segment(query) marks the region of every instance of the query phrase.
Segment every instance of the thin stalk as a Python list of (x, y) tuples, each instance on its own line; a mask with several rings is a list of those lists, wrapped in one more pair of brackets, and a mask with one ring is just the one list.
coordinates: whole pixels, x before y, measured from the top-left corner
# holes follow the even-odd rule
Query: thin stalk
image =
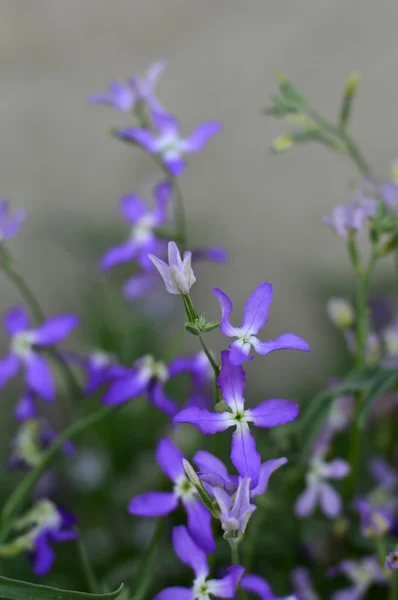
[(392, 575), (389, 598), (391, 600), (398, 600), (398, 571), (394, 571), (393, 570)]
[(71, 440), (87, 429), (117, 412), (123, 405), (105, 406), (93, 413), (71, 425), (62, 432), (59, 435), (50, 446), (43, 454), (40, 462), (23, 480), (10, 496), (7, 500), (0, 514), (0, 543), (4, 542), (10, 529), (13, 519), (25, 502), (34, 486), (51, 462), (66, 441)]
[(77, 542), (78, 552), (79, 557), (83, 572), (86, 580), (88, 591), (93, 594), (97, 594), (101, 592), (101, 590), (97, 579), (91, 564), (84, 544), (79, 531), (77, 527), (76, 529), (79, 536), (76, 541)]
[[(231, 551), (231, 559), (232, 565), (241, 565), (240, 561), (239, 544), (240, 543), (230, 543)], [(243, 588), (239, 586), (238, 592), (240, 600), (247, 600), (247, 596), (246, 591), (242, 589)]]
[(219, 367), (212, 356), (205, 342), (204, 341), (202, 335), (198, 336), (203, 350), (209, 362), (213, 369), (216, 378), (218, 377), (220, 373), (220, 369)]

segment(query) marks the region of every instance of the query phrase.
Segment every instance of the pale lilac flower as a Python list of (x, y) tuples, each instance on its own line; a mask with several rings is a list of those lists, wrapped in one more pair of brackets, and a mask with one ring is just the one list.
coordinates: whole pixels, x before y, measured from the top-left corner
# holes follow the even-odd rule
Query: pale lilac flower
[(392, 525), (392, 520), (393, 520), (391, 512), (382, 507), (373, 506), (370, 501), (369, 501), (364, 498), (356, 498), (354, 501), (354, 507), (358, 512), (360, 516), (360, 522), (361, 532), (364, 537), (383, 537), (390, 529)]
[(129, 512), (134, 515), (145, 517), (162, 516), (168, 514), (177, 508), (181, 501), (188, 516), (188, 528), (196, 543), (207, 552), (215, 552), (215, 545), (211, 525), (211, 514), (199, 498), (196, 490), (187, 477), (182, 462), (184, 457), (178, 447), (167, 438), (163, 438), (157, 446), (156, 455), (157, 462), (164, 473), (174, 484), (172, 492), (148, 492), (133, 498), (129, 506)]
[(221, 579), (208, 579), (209, 573), (209, 569), (206, 554), (202, 549), (197, 546), (187, 530), (184, 526), (174, 527), (172, 535), (174, 548), (177, 555), (182, 562), (190, 567), (195, 572), (195, 577), (191, 588), (179, 587), (173, 587), (162, 590), (153, 600), (208, 600), (212, 597), (223, 598), (235, 598), (236, 590), (238, 584), (244, 572), (244, 568), (240, 566), (232, 566), (228, 568), (228, 574)]
[(385, 561), (385, 568), (389, 570), (397, 570), (398, 568), (398, 551), (393, 551), (388, 554)]
[(26, 211), (22, 209), (17, 210), (14, 214), (10, 215), (10, 208), (8, 200), (2, 200), (0, 203), (0, 243), (7, 239), (15, 237), (18, 233), (22, 222), (26, 216)]
[(231, 534), (236, 538), (239, 534), (244, 535), (249, 520), (254, 511), (257, 509), (256, 505), (250, 503), (250, 477), (239, 478), (237, 490), (232, 498), (223, 488), (217, 486), (213, 488), (214, 496), (221, 511), (219, 517), (222, 528), (225, 533)]
[(89, 98), (89, 102), (95, 104), (106, 104), (122, 112), (131, 112), (139, 102), (147, 104), (153, 110), (161, 111), (163, 110), (154, 93), (154, 89), (160, 75), (166, 66), (163, 61), (158, 61), (151, 65), (144, 76), (138, 75), (134, 77), (127, 83), (113, 82), (109, 87), (109, 92), (105, 93), (95, 94)]
[(242, 576), (241, 584), (241, 588), (249, 592), (258, 596), (262, 600), (298, 600), (297, 596), (293, 595), (285, 596), (281, 597), (274, 594), (271, 587), (265, 579), (257, 575), (251, 574), (246, 574)]
[(47, 361), (37, 351), (54, 345), (64, 340), (79, 323), (78, 317), (71, 315), (62, 315), (48, 319), (41, 325), (35, 328), (31, 327), (30, 320), (25, 310), (21, 307), (16, 307), (7, 312), (4, 318), (4, 326), (11, 339), (9, 353), (0, 362), (0, 387), (4, 386), (9, 379), (16, 375), (21, 366), (25, 367), (27, 386), (34, 392), (46, 400), (51, 401), (55, 396), (55, 384)]
[(320, 600), (314, 589), (311, 582), (309, 571), (306, 567), (298, 567), (293, 570), (292, 575), (292, 582), (294, 590), (298, 600)]
[(277, 339), (262, 342), (256, 337), (260, 330), (267, 323), (269, 310), (272, 299), (273, 288), (271, 283), (262, 282), (249, 297), (244, 308), (242, 327), (233, 327), (229, 320), (233, 307), (231, 300), (222, 290), (217, 288), (213, 289), (221, 308), (221, 316), (220, 329), (225, 336), (238, 338), (231, 346), (231, 362), (237, 365), (253, 358), (249, 356), (252, 346), (258, 354), (265, 355), (276, 350), (287, 349), (293, 349), (305, 351), (309, 351), (309, 347), (306, 341), (296, 335), (288, 333), (281, 335)]
[(195, 283), (196, 278), (192, 269), (191, 264), (192, 256), (191, 252), (184, 252), (183, 259), (181, 259), (181, 255), (175, 242), (169, 242), (168, 247), (168, 264), (158, 258), (152, 254), (149, 254), (149, 258), (159, 272), (164, 281), (167, 291), (172, 294), (188, 295), (191, 287)]
[(331, 485), (326, 481), (329, 479), (341, 479), (347, 476), (350, 471), (350, 467), (348, 463), (341, 459), (335, 459), (328, 463), (324, 462), (320, 455), (316, 455), (311, 461), (309, 470), (306, 476), (306, 480), (307, 486), (303, 493), (298, 497), (295, 506), (295, 512), (298, 517), (306, 517), (313, 513), (318, 503), (322, 511), (328, 518), (335, 518), (341, 513), (341, 498)]
[(257, 407), (250, 409), (245, 409), (245, 400), (243, 395), (245, 382), (245, 374), (241, 366), (233, 365), (230, 360), (228, 351), (223, 351), (221, 355), (222, 359), (221, 370), (217, 383), (221, 390), (222, 396), (228, 407), (228, 412), (215, 413), (195, 407), (187, 408), (175, 416), (174, 421), (180, 423), (190, 423), (195, 426), (204, 434), (212, 434), (223, 431), (230, 427), (236, 427), (232, 440), (231, 459), (241, 477), (251, 477), (251, 486), (255, 489), (259, 480), (261, 468), (261, 460), (256, 448), (256, 444), (249, 427), (249, 423), (254, 423), (257, 427), (268, 428), (287, 423), (295, 419), (298, 414), (298, 407), (294, 402), (280, 399), (273, 399), (262, 402)]
[(185, 167), (185, 163), (183, 156), (187, 153), (199, 152), (203, 149), (210, 137), (221, 131), (222, 127), (219, 122), (212, 121), (206, 122), (197, 127), (187, 139), (180, 138), (178, 121), (170, 115), (160, 112), (155, 111), (152, 115), (154, 127), (158, 130), (156, 135), (149, 130), (142, 128), (127, 128), (120, 131), (120, 136), (132, 140), (144, 148), (148, 153), (160, 155), (166, 167), (172, 175), (177, 176), (181, 174)]
[(346, 560), (341, 563), (337, 567), (329, 569), (329, 575), (333, 576), (340, 575), (344, 575), (352, 582), (352, 586), (339, 591), (332, 594), (332, 600), (359, 600), (364, 597), (370, 587), (374, 584), (387, 584), (387, 578), (381, 568), (377, 559), (372, 556), (365, 556), (357, 562), (350, 560)]
[(377, 202), (372, 199), (364, 199), (361, 201), (353, 201), (346, 205), (336, 205), (333, 209), (331, 217), (327, 216), (322, 219), (324, 223), (325, 223), (333, 228), (339, 237), (346, 239), (349, 231), (353, 231), (355, 232), (361, 230), (366, 220), (370, 217), (375, 216), (377, 208)]
[(156, 361), (151, 355), (146, 355), (135, 362), (134, 366), (130, 369), (119, 366), (116, 374), (102, 400), (104, 404), (113, 405), (119, 404), (135, 398), (143, 394), (147, 395), (149, 401), (172, 418), (175, 416), (178, 410), (177, 404), (172, 399), (167, 396), (164, 387), (170, 376), (168, 368), (166, 364), (160, 361)]
[(167, 213), (172, 191), (171, 183), (163, 182), (154, 187), (154, 195), (156, 203), (154, 209), (150, 210), (139, 196), (130, 194), (123, 196), (120, 202), (120, 209), (123, 217), (131, 226), (131, 231), (128, 240), (122, 244), (109, 249), (103, 256), (100, 263), (103, 270), (106, 270), (116, 265), (134, 260), (137, 260), (145, 266), (148, 264), (147, 254), (157, 250), (165, 243), (156, 237), (156, 228), (160, 227), (167, 219)]

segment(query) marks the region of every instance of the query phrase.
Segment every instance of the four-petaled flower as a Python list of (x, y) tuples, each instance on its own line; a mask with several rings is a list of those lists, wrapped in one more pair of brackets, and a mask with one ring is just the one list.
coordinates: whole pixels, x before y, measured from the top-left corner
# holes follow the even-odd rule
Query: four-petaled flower
[(126, 128), (120, 131), (120, 137), (132, 140), (144, 148), (148, 153), (160, 155), (166, 167), (172, 175), (177, 176), (181, 174), (185, 167), (184, 154), (189, 153), (198, 152), (202, 150), (210, 137), (221, 131), (222, 127), (220, 123), (214, 121), (206, 122), (197, 127), (189, 137), (185, 139), (181, 138), (179, 134), (179, 125), (177, 119), (170, 115), (160, 112), (155, 111), (152, 115), (154, 127), (158, 130), (157, 134), (152, 133), (149, 129), (141, 128)]
[(128, 83), (113, 82), (109, 87), (109, 93), (104, 93), (94, 94), (89, 98), (89, 102), (95, 104), (104, 104), (109, 105), (122, 112), (129, 112), (133, 110), (138, 102), (145, 103), (152, 110), (163, 111), (154, 93), (154, 88), (160, 75), (166, 66), (163, 61), (158, 61), (150, 66), (144, 76), (136, 75)]
[(202, 549), (197, 546), (189, 534), (188, 530), (183, 526), (178, 526), (173, 529), (172, 535), (174, 548), (177, 555), (182, 562), (190, 567), (195, 572), (195, 577), (191, 588), (179, 587), (166, 588), (156, 595), (155, 600), (209, 600), (213, 596), (221, 598), (235, 598), (236, 588), (244, 572), (244, 568), (238, 565), (229, 567), (227, 575), (221, 579), (208, 579), (209, 569), (206, 554)]
[(341, 498), (331, 485), (326, 481), (329, 479), (340, 479), (346, 477), (350, 471), (350, 465), (345, 461), (341, 459), (335, 459), (328, 463), (324, 462), (321, 456), (315, 455), (310, 464), (310, 468), (306, 478), (307, 486), (303, 493), (298, 497), (295, 506), (296, 515), (300, 517), (305, 517), (311, 514), (319, 503), (322, 510), (325, 515), (330, 518), (335, 518), (340, 514), (341, 508)]
[(241, 327), (233, 327), (229, 320), (233, 307), (231, 300), (222, 290), (217, 288), (213, 289), (221, 308), (221, 314), (220, 329), (225, 336), (238, 338), (231, 346), (231, 362), (237, 365), (253, 358), (249, 356), (252, 346), (258, 354), (265, 355), (276, 350), (287, 349), (293, 349), (305, 351), (310, 351), (307, 342), (300, 337), (289, 333), (283, 334), (276, 339), (262, 342), (256, 337), (261, 328), (266, 324), (273, 293), (272, 283), (262, 282), (247, 299), (244, 309), (243, 320)]
[(118, 264), (128, 262), (134, 259), (138, 260), (143, 267), (148, 266), (148, 253), (156, 251), (164, 245), (163, 241), (158, 239), (155, 231), (160, 225), (164, 223), (167, 217), (167, 211), (172, 191), (171, 183), (166, 182), (162, 182), (155, 187), (154, 194), (156, 201), (155, 209), (151, 211), (139, 196), (128, 194), (121, 198), (120, 205), (120, 209), (123, 217), (132, 227), (129, 239), (121, 245), (110, 248), (103, 256), (100, 263), (103, 270), (111, 268)]
[(157, 446), (156, 455), (157, 462), (164, 473), (174, 484), (173, 492), (148, 492), (133, 498), (129, 506), (129, 513), (142, 517), (162, 516), (168, 514), (177, 508), (180, 500), (187, 512), (189, 530), (196, 543), (207, 552), (215, 552), (215, 546), (211, 525), (211, 515), (200, 499), (194, 487), (186, 476), (182, 461), (184, 457), (178, 447), (167, 438), (163, 438)]
[(243, 394), (245, 382), (245, 374), (242, 367), (234, 365), (230, 362), (229, 351), (223, 351), (221, 370), (217, 383), (221, 390), (223, 399), (228, 406), (228, 411), (220, 413), (215, 413), (195, 407), (186, 408), (175, 416), (174, 421), (180, 423), (190, 423), (195, 426), (204, 434), (212, 434), (223, 431), (232, 426), (236, 427), (232, 440), (231, 459), (241, 477), (250, 477), (252, 489), (257, 486), (260, 476), (261, 460), (256, 448), (256, 444), (249, 427), (249, 422), (261, 428), (268, 428), (287, 423), (295, 419), (298, 414), (298, 407), (293, 401), (279, 399), (273, 399), (262, 402), (257, 407), (250, 409), (245, 409), (245, 400)]
[(172, 294), (188, 295), (191, 287), (195, 283), (196, 279), (191, 266), (192, 256), (192, 252), (185, 252), (182, 259), (176, 243), (172, 241), (168, 243), (168, 264), (150, 253), (149, 258), (160, 274), (164, 281), (167, 291)]
[(55, 384), (46, 360), (39, 354), (38, 350), (58, 343), (64, 340), (77, 325), (79, 321), (78, 317), (71, 315), (63, 315), (47, 319), (42, 325), (31, 329), (30, 320), (25, 310), (21, 307), (16, 307), (7, 312), (4, 318), (4, 326), (11, 339), (10, 350), (6, 357), (0, 360), (0, 387), (4, 386), (7, 381), (17, 373), (21, 365), (25, 366), (27, 383), (30, 389), (46, 400), (52, 401), (55, 396)]
[(378, 560), (373, 556), (365, 556), (357, 562), (350, 560), (346, 560), (340, 563), (337, 567), (331, 568), (328, 572), (330, 576), (345, 575), (354, 584), (350, 587), (332, 594), (331, 600), (359, 600), (364, 597), (370, 587), (374, 584), (386, 584), (388, 580), (386, 576), (383, 572)]
[(0, 242), (15, 237), (18, 233), (20, 228), (21, 222), (25, 219), (26, 215), (25, 210), (21, 209), (17, 210), (14, 214), (10, 215), (10, 208), (8, 200), (2, 200), (0, 203)]

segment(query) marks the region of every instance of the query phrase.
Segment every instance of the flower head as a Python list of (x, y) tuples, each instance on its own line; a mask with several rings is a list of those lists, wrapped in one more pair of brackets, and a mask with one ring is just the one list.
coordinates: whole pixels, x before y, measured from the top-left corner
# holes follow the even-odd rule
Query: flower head
[(134, 497), (129, 506), (129, 512), (134, 515), (145, 517), (162, 516), (168, 514), (177, 508), (181, 501), (186, 511), (188, 519), (188, 528), (196, 543), (207, 552), (214, 552), (215, 546), (211, 526), (211, 515), (200, 499), (194, 487), (187, 477), (182, 462), (184, 457), (178, 447), (167, 438), (163, 438), (157, 446), (156, 455), (157, 462), (164, 473), (173, 483), (173, 490), (169, 492), (150, 492)]
[(394, 570), (398, 569), (398, 551), (393, 551), (388, 554), (385, 561), (385, 568), (389, 570)]
[(177, 246), (175, 242), (169, 242), (168, 247), (168, 264), (158, 258), (152, 254), (149, 254), (149, 258), (159, 272), (164, 281), (167, 291), (172, 294), (188, 295), (191, 287), (195, 283), (196, 278), (192, 269), (191, 264), (192, 256), (191, 252), (185, 252), (182, 260)]
[(120, 209), (123, 217), (131, 226), (131, 232), (127, 241), (120, 245), (110, 248), (103, 256), (101, 260), (101, 269), (106, 270), (116, 265), (134, 260), (138, 260), (144, 267), (148, 265), (148, 253), (156, 251), (165, 244), (163, 241), (158, 239), (155, 230), (166, 221), (168, 208), (171, 197), (172, 189), (171, 185), (167, 182), (162, 182), (155, 187), (154, 192), (156, 202), (154, 210), (149, 210), (140, 197), (136, 195), (129, 194), (123, 197), (120, 202)]
[(190, 423), (198, 428), (203, 434), (212, 434), (223, 431), (230, 427), (236, 427), (232, 441), (231, 460), (242, 478), (247, 477), (251, 478), (251, 487), (255, 488), (259, 481), (261, 466), (261, 460), (256, 448), (256, 444), (249, 427), (249, 422), (261, 428), (268, 428), (287, 423), (295, 419), (298, 414), (298, 406), (293, 402), (281, 399), (273, 399), (262, 402), (257, 407), (250, 409), (245, 409), (245, 400), (243, 395), (245, 382), (245, 374), (241, 366), (232, 365), (229, 351), (223, 351), (221, 370), (217, 383), (221, 390), (223, 399), (228, 406), (228, 411), (217, 413), (195, 407), (187, 408), (176, 415), (173, 421)]
[(341, 563), (337, 567), (329, 569), (329, 575), (333, 576), (338, 575), (344, 575), (354, 584), (350, 587), (332, 594), (332, 600), (359, 600), (364, 597), (370, 587), (374, 584), (387, 584), (387, 579), (381, 568), (377, 559), (372, 556), (366, 556), (357, 562), (350, 560), (346, 560)]
[(229, 317), (233, 309), (232, 301), (222, 290), (217, 288), (213, 289), (221, 309), (221, 317), (220, 328), (225, 336), (239, 338), (231, 344), (231, 354), (230, 358), (232, 363), (238, 365), (253, 358), (249, 356), (252, 346), (258, 354), (265, 355), (276, 350), (287, 349), (293, 349), (305, 351), (310, 351), (307, 342), (300, 337), (289, 333), (283, 334), (276, 339), (262, 342), (257, 337), (260, 329), (266, 324), (273, 293), (272, 283), (262, 282), (249, 297), (245, 304), (242, 324), (239, 328), (231, 325)]
[(29, 389), (50, 402), (55, 396), (55, 384), (46, 359), (37, 351), (54, 345), (64, 340), (77, 325), (79, 321), (78, 317), (71, 315), (62, 315), (48, 319), (41, 325), (35, 328), (31, 327), (29, 318), (23, 307), (16, 307), (7, 312), (4, 318), (4, 326), (11, 340), (9, 353), (0, 362), (0, 387), (4, 386), (9, 379), (17, 374), (20, 366), (24, 366), (26, 373), (26, 379)]
[(10, 215), (10, 208), (8, 200), (2, 200), (0, 203), (0, 242), (15, 237), (18, 233), (20, 228), (21, 222), (25, 219), (26, 215), (25, 210), (21, 209), (17, 210), (13, 215)]
[(330, 518), (335, 518), (340, 514), (341, 508), (341, 498), (334, 489), (327, 481), (329, 479), (340, 479), (346, 477), (350, 471), (350, 467), (348, 463), (341, 459), (335, 459), (328, 463), (324, 462), (320, 455), (316, 455), (311, 462), (309, 470), (306, 477), (307, 485), (306, 489), (297, 499), (295, 507), (295, 512), (298, 517), (306, 517), (314, 511), (318, 503), (323, 513)]
[(244, 572), (244, 568), (240, 566), (233, 566), (228, 568), (228, 574), (221, 579), (208, 579), (209, 571), (206, 554), (202, 549), (198, 547), (184, 526), (174, 527), (172, 535), (174, 549), (181, 562), (187, 565), (194, 571), (195, 577), (191, 588), (179, 587), (173, 587), (162, 590), (153, 600), (209, 600), (213, 597), (224, 598), (235, 598), (236, 588)]
[(113, 82), (109, 87), (109, 92), (105, 93), (95, 94), (89, 98), (89, 102), (95, 104), (106, 104), (122, 112), (131, 112), (138, 103), (144, 103), (154, 110), (160, 111), (163, 110), (154, 93), (154, 89), (160, 75), (167, 65), (162, 61), (158, 61), (151, 65), (144, 76), (138, 75), (134, 76), (128, 83)]
[(173, 117), (163, 112), (158, 112), (154, 111), (152, 116), (154, 125), (157, 130), (157, 134), (152, 133), (150, 130), (142, 128), (127, 128), (120, 131), (120, 136), (132, 140), (144, 148), (148, 153), (160, 155), (165, 165), (171, 174), (177, 176), (181, 174), (185, 167), (184, 154), (189, 153), (198, 152), (202, 150), (210, 137), (221, 131), (222, 127), (219, 122), (212, 121), (206, 122), (196, 128), (188, 138), (184, 139), (180, 137), (178, 121)]
[(354, 501), (354, 505), (360, 516), (361, 532), (364, 537), (382, 537), (390, 530), (392, 523), (392, 516), (390, 512), (384, 508), (374, 506), (367, 500), (363, 498), (358, 498)]
[(323, 218), (323, 222), (333, 228), (339, 237), (346, 239), (349, 231), (355, 232), (361, 230), (366, 220), (376, 214), (377, 206), (377, 202), (372, 199), (367, 199), (365, 198), (361, 201), (353, 201), (346, 205), (338, 205), (334, 207), (331, 218), (327, 216)]

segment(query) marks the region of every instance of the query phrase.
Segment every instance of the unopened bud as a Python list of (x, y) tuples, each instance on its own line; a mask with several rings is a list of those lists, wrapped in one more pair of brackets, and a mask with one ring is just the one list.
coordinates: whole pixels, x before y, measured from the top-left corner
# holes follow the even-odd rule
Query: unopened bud
[(213, 499), (204, 487), (202, 483), (194, 469), (190, 463), (185, 458), (182, 461), (185, 472), (188, 478), (191, 483), (195, 488), (198, 494), (204, 505), (205, 505), (215, 518), (219, 518), (219, 512), (216, 508)]
[(343, 298), (339, 298), (335, 297), (329, 299), (327, 303), (327, 312), (329, 317), (333, 324), (337, 326), (339, 329), (344, 330), (351, 328), (354, 322), (355, 316), (355, 312), (353, 307), (351, 303)]
[(186, 322), (184, 326), (186, 330), (187, 331), (193, 335), (198, 336), (202, 335), (201, 334), (201, 330), (194, 324), (190, 322)]
[(275, 139), (273, 143), (272, 144), (271, 149), (275, 152), (282, 152), (286, 151), (292, 147), (294, 142), (294, 140), (291, 134), (285, 134)]
[(202, 331), (205, 333), (209, 332), (219, 327), (219, 322), (217, 321), (212, 321), (207, 323), (206, 323), (203, 328)]

